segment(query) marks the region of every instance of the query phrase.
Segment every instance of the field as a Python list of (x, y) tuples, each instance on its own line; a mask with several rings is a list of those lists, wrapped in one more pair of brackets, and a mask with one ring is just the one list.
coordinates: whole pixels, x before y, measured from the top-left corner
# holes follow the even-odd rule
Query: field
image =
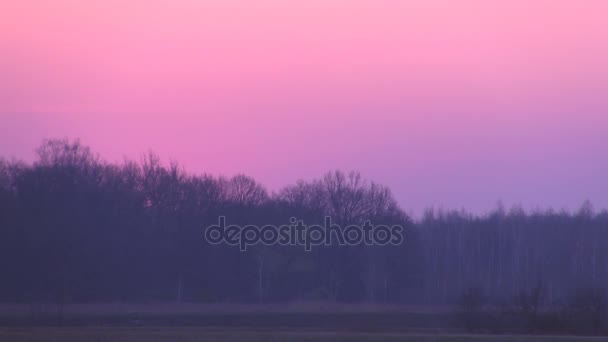
[(459, 335), (392, 333), (394, 334), (378, 333), (318, 332), (294, 332), (280, 331), (272, 332), (238, 331), (222, 331), (199, 328), (120, 328), (116, 327), (92, 328), (76, 327), (72, 328), (37, 328), (19, 329), (11, 328), (0, 330), (0, 341), (7, 342), (168, 342), (252, 342), (275, 341), (312, 342), (332, 341), (351, 342), (378, 342), (382, 341), (407, 342), (523, 342), (567, 342), (606, 341), (606, 338), (590, 337), (522, 336)]
[(365, 305), (339, 305), (311, 304), (286, 306), (230, 305), (157, 304), (143, 305), (122, 305), (116, 304), (76, 305), (66, 306), (60, 313), (55, 306), (32, 307), (21, 305), (12, 306), (6, 305), (0, 306), (0, 342), (175, 342), (215, 341), (220, 342), (250, 342), (275, 341), (313, 342), (317, 341), (368, 342), (380, 341), (427, 342), (540, 342), (561, 341), (565, 342), (608, 341), (607, 337), (591, 337), (508, 335), (491, 335), (486, 332), (473, 335), (464, 333), (455, 320), (453, 312), (444, 308), (435, 308), (430, 311), (426, 308)]

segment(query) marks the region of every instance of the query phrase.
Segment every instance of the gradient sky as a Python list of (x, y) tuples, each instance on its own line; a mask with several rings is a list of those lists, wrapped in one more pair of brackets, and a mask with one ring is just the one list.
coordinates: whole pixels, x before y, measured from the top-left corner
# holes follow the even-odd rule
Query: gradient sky
[(525, 208), (548, 207), (576, 209), (587, 198), (598, 208), (608, 208), (608, 1), (468, 0), (357, 1), (321, 0), (292, 1), (172, 0), (4, 0), (0, 2), (0, 155), (31, 161), (41, 140), (50, 137), (79, 138), (110, 161), (121, 161), (124, 156), (137, 159), (148, 150), (181, 162), (188, 171), (230, 175), (241, 172), (251, 175), (273, 190), (300, 179), (313, 179), (332, 169), (359, 169), (365, 177), (390, 186), (404, 209), (414, 214), (429, 206), (486, 211), (502, 200), (506, 205), (521, 204)]

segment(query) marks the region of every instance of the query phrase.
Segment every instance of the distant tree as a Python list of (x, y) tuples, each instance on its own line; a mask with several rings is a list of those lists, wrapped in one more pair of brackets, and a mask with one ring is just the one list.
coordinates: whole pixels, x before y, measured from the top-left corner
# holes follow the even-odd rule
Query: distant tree
[[(77, 140), (45, 140), (38, 149), (38, 157), (31, 163), (0, 159), (0, 301), (28, 302), (39, 308), (51, 302), (61, 313), (70, 302), (105, 301), (215, 301), (262, 302), (316, 299), (354, 302), (371, 301), (425, 305), (448, 305), (460, 300), (463, 317), (473, 316), (482, 308), (489, 310), (485, 302), (509, 302), (511, 311), (528, 318), (530, 329), (536, 331), (544, 312), (564, 302), (570, 317), (585, 317), (573, 323), (590, 331), (601, 329), (605, 309), (600, 293), (572, 296), (570, 291), (584, 283), (604, 292), (608, 283), (608, 249), (603, 247), (608, 237), (608, 213), (595, 211), (588, 201), (575, 213), (551, 210), (525, 212), (520, 206), (507, 210), (502, 205), (487, 214), (475, 215), (464, 211), (428, 210), (421, 219), (413, 221), (402, 211), (388, 188), (366, 180), (357, 172), (333, 171), (311, 181), (300, 181), (271, 194), (253, 178), (243, 175), (228, 178), (189, 174), (176, 162), (163, 163), (155, 153), (145, 154), (140, 161), (107, 162)], [(344, 229), (348, 224), (400, 225), (405, 227), (405, 240), (400, 246), (339, 246), (334, 238), (329, 246), (316, 246), (308, 253), (299, 246), (255, 246), (245, 254), (232, 246), (210, 244), (204, 240), (204, 228), (217, 222), (219, 216), (225, 216), (230, 224), (291, 224), (292, 217), (310, 224), (323, 225), (326, 217)], [(484, 289), (482, 298), (477, 297), (469, 283)], [(541, 270), (543, 287), (537, 286)]]
[(593, 287), (581, 288), (577, 289), (574, 295), (570, 299), (566, 308), (566, 315), (570, 324), (571, 331), (576, 333), (597, 334), (603, 333), (607, 327), (608, 301), (606, 294), (606, 289)]
[(519, 317), (522, 317), (526, 322), (528, 332), (533, 332), (539, 328), (539, 315), (540, 315), (542, 306), (545, 300), (545, 286), (539, 281), (536, 286), (528, 290), (521, 290), (513, 299), (513, 304), (512, 312)]
[(266, 190), (252, 178), (244, 175), (237, 175), (227, 180), (220, 180), (220, 184), (222, 185), (225, 197), (225, 200), (236, 205), (246, 207), (252, 207), (262, 205), (269, 197)]
[(484, 320), (484, 311), (486, 304), (486, 299), (482, 289), (477, 287), (468, 287), (461, 295), (457, 304), (457, 312), (466, 330), (472, 332), (483, 327), (482, 321)]

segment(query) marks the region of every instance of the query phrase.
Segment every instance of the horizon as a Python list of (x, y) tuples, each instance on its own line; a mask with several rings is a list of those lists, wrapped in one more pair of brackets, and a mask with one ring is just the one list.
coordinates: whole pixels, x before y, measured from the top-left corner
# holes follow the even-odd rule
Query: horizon
[[(527, 215), (539, 214), (562, 213), (569, 215), (575, 215), (584, 210), (588, 210), (593, 215), (608, 215), (608, 208), (599, 208), (591, 201), (587, 199), (581, 202), (579, 206), (574, 208), (534, 207), (527, 208), (518, 203), (505, 203), (501, 200), (496, 200), (493, 207), (481, 212), (476, 212), (465, 207), (457, 208), (450, 208), (438, 206), (430, 206), (423, 208), (420, 212), (415, 212), (410, 208), (403, 207), (397, 198), (397, 203), (400, 209), (412, 219), (417, 222), (423, 219), (426, 214), (438, 215), (439, 217), (452, 213), (471, 215), (477, 218), (482, 218), (490, 216), (499, 212), (509, 215), (513, 213), (517, 214), (521, 212)], [(64, 138), (60, 139), (55, 138), (51, 139), (45, 139), (41, 142), (40, 146), (49, 141), (60, 141), (67, 144), (80, 143), (84, 147), (90, 148), (91, 152), (98, 158), (100, 162), (119, 166), (123, 165), (127, 162), (135, 162), (141, 167), (142, 160), (151, 154), (157, 157), (163, 166), (166, 167), (171, 163), (175, 163), (185, 175), (192, 176), (210, 176), (216, 179), (228, 179), (231, 177), (240, 175), (251, 176), (243, 173), (228, 174), (214, 174), (207, 172), (193, 172), (185, 167), (180, 161), (170, 158), (163, 158), (151, 150), (141, 153), (138, 158), (130, 158), (126, 156), (119, 160), (109, 160), (95, 150), (95, 148), (84, 143), (79, 138), (73, 139)], [(265, 184), (254, 178), (256, 182), (262, 186), (273, 197), (277, 195), (280, 190), (284, 189), (301, 181), (308, 182), (322, 179), (326, 175), (338, 171), (342, 172), (346, 174), (353, 172), (360, 173), (359, 170), (327, 170), (321, 174), (307, 178), (299, 178), (275, 188), (270, 188)], [(34, 156), (29, 160), (0, 156), (0, 161), (5, 160), (8, 162), (23, 162), (28, 165), (32, 165), (38, 160), (36, 148), (33, 153)], [(363, 181), (368, 183), (372, 182), (382, 186), (387, 186), (365, 176), (365, 174), (361, 174)], [(394, 196), (395, 192), (389, 186), (388, 188)]]

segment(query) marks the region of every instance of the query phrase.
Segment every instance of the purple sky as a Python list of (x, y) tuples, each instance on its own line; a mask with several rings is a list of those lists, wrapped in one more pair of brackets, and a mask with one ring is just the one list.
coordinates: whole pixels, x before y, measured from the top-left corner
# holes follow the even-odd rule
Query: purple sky
[(179, 160), (189, 171), (229, 175), (241, 172), (253, 176), (272, 190), (300, 179), (313, 179), (332, 169), (359, 170), (367, 178), (391, 187), (404, 210), (418, 214), (426, 207), (466, 208), (477, 213), (492, 209), (500, 199), (505, 205), (520, 204), (525, 208), (546, 207), (576, 209), (587, 198), (598, 208), (608, 208), (608, 37), (607, 1), (476, 1), (418, 0), (406, 1), (318, 0), (291, 2), (274, 0), (246, 1), (133, 0), (93, 2), (26, 0), (0, 6), (0, 156), (32, 160), (34, 150), (45, 137), (79, 138), (110, 161), (120, 161), (125, 156), (136, 159), (151, 148), (164, 158)]

